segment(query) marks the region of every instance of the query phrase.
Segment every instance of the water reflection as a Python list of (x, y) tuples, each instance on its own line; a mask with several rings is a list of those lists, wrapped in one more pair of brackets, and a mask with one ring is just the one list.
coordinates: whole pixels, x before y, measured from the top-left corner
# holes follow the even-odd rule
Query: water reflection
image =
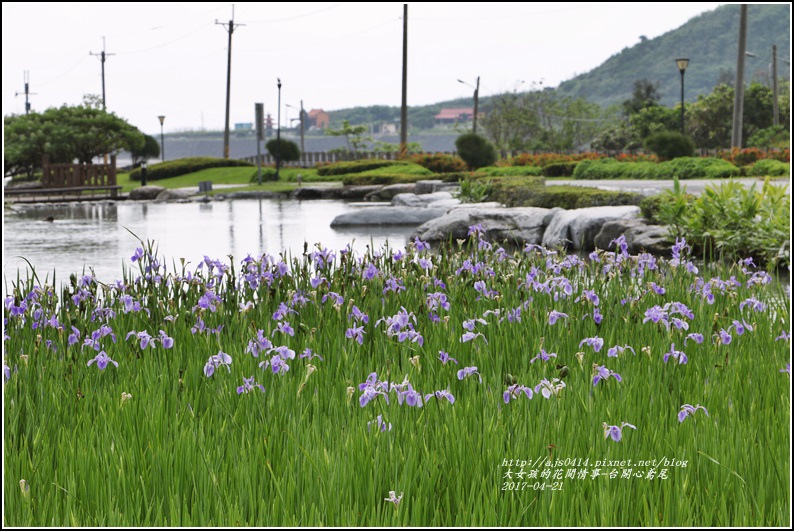
[(329, 225), (334, 216), (363, 207), (337, 201), (252, 200), (231, 200), (225, 203), (193, 203), (103, 202), (75, 204), (17, 205), (4, 209), (3, 270), (6, 280), (16, 279), (18, 269), (22, 277), (27, 276), (27, 263), (20, 256), (31, 262), (42, 281), (56, 271), (56, 282), (64, 281), (71, 274), (92, 268), (99, 279), (109, 282), (122, 277), (122, 263), (126, 264), (141, 240), (154, 240), (169, 267), (183, 258), (195, 265), (206, 255), (227, 262), (230, 254), (238, 262), (247, 255), (276, 254), (287, 251), (295, 255), (302, 254), (305, 241), (310, 249), (317, 243), (337, 251), (352, 242), (355, 249), (363, 252), (370, 243), (378, 249), (387, 241), (392, 248), (402, 248), (414, 228), (401, 226), (333, 229)]

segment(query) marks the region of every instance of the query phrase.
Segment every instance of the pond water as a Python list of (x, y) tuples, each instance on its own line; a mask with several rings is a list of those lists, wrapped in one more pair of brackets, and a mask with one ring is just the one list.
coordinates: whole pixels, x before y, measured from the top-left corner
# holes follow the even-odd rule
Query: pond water
[(47, 274), (51, 281), (55, 272), (56, 286), (68, 280), (69, 274), (92, 270), (100, 281), (109, 282), (122, 278), (122, 262), (126, 267), (140, 240), (154, 240), (169, 269), (182, 258), (196, 265), (206, 255), (229, 264), (231, 254), (236, 265), (249, 254), (257, 258), (264, 253), (275, 255), (288, 250), (293, 256), (302, 254), (305, 241), (312, 250), (316, 242), (337, 252), (349, 244), (360, 253), (370, 244), (378, 249), (388, 242), (392, 249), (403, 249), (414, 227), (397, 226), (332, 229), (330, 223), (336, 215), (367, 207), (360, 204), (321, 200), (305, 201), (269, 199), (239, 199), (224, 202), (194, 203), (103, 202), (61, 204), (14, 205), (4, 209), (3, 243), (3, 275), (6, 283), (28, 276), (29, 267), (25, 259), (32, 264), (41, 282)]

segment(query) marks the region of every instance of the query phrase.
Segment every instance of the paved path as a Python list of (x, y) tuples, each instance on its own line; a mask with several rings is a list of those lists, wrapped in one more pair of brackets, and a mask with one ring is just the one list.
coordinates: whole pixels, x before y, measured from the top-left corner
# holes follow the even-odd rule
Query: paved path
[[(606, 190), (617, 191), (637, 192), (646, 195), (652, 195), (657, 194), (666, 189), (673, 190), (673, 180), (551, 180), (546, 179), (546, 186), (567, 185), (594, 187)], [(700, 195), (707, 185), (714, 184), (718, 185), (726, 179), (706, 180), (681, 180), (681, 185), (686, 187), (687, 192)], [(763, 184), (763, 180), (752, 178), (734, 179), (746, 187), (756, 184), (758, 190)], [(775, 185), (787, 185), (787, 194), (791, 193), (790, 181), (786, 178), (771, 179)]]

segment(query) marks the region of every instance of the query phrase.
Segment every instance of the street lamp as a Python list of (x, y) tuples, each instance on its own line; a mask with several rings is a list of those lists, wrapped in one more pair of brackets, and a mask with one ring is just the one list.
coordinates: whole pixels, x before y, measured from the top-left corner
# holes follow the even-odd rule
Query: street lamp
[(282, 82), (281, 84), (280, 78), (277, 78), (278, 96), (278, 102), (277, 125), (277, 140), (276, 163), (276, 181), (280, 180), (279, 179), (279, 174), (281, 157), (280, 128), (281, 92)]
[(688, 65), (689, 59), (687, 58), (680, 58), (675, 60), (681, 75), (681, 132), (683, 136), (685, 133), (685, 125), (684, 118), (685, 114), (684, 103), (684, 75)]
[[(304, 117), (303, 100), (301, 100), (299, 115), (300, 125), (300, 145), (301, 157), (303, 157), (304, 149)], [(288, 104), (285, 105), (290, 108), (297, 109), (296, 108)]]
[(475, 89), (474, 92), (474, 104), (473, 127), (473, 133), (476, 134), (477, 130), (478, 99), (479, 88), (480, 76), (477, 77), (476, 88), (462, 80), (458, 79), (457, 81), (463, 84)]
[(163, 127), (165, 116), (163, 115), (158, 116), (158, 117), (161, 127), (161, 159), (163, 163), (164, 161), (164, 140)]

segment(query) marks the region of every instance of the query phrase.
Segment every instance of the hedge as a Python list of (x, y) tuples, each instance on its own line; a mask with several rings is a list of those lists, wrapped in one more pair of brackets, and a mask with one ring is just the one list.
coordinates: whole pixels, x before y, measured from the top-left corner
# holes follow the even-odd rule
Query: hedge
[(762, 159), (753, 164), (748, 173), (752, 176), (785, 176), (790, 177), (790, 164), (789, 164), (772, 159)]
[[(186, 158), (154, 164), (149, 167), (147, 171), (147, 181), (152, 181), (175, 177), (211, 168), (223, 167), (254, 166), (254, 164), (246, 161), (240, 160), (226, 159), (207, 157), (195, 157), (191, 158)], [(141, 169), (137, 168), (129, 173), (130, 181), (141, 181)]]
[(405, 162), (401, 161), (382, 160), (364, 159), (364, 160), (340, 162), (330, 164), (326, 166), (318, 167), (317, 171), (319, 175), (323, 176), (338, 175), (342, 175), (358, 173), (394, 165), (405, 164)]
[(660, 163), (646, 162), (618, 162), (613, 159), (588, 160), (578, 163), (573, 173), (574, 179), (646, 179), (665, 180), (672, 179), (676, 177), (682, 180), (691, 179), (717, 179), (741, 176), (741, 170), (729, 162), (716, 158), (683, 157)]

